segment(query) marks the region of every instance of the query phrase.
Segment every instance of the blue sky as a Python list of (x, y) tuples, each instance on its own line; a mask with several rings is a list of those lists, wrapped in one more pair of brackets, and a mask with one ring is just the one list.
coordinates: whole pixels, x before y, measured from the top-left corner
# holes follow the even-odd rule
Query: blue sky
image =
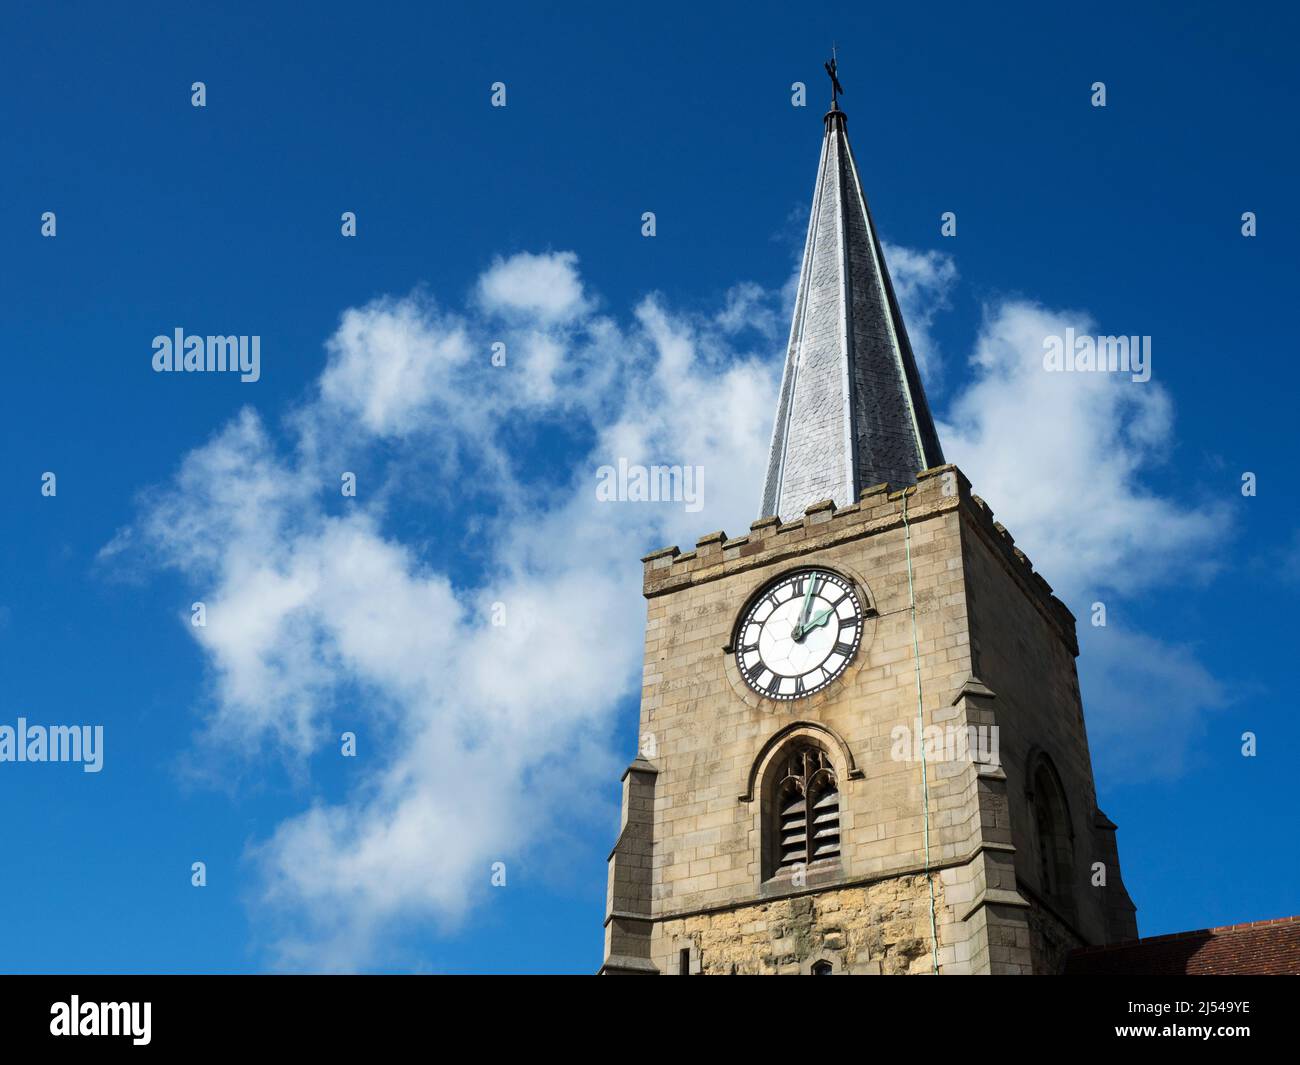
[[(825, 52), (837, 40), (850, 136), (917, 342), (945, 448), (1081, 619), (1083, 691), (1102, 806), (1118, 826), (1124, 874), (1145, 935), (1298, 913), (1292, 690), (1300, 518), (1286, 472), (1294, 439), (1295, 137), (1294, 15), (1251, 5), (1144, 13), (1119, 4), (1066, 10), (827, 5), (495, 5), (481, 12), (401, 4), (286, 11), (137, 5), (120, 14), (85, 5), (11, 11), (0, 55), (3, 406), (4, 552), (0, 556), (0, 722), (103, 723), (106, 765), (98, 775), (69, 766), (0, 764), (2, 970), (242, 971), (357, 968), (384, 971), (595, 971), (621, 769), (634, 752), (642, 617), (639, 554), (753, 520), (821, 128)], [(1033, 337), (1066, 324), (1153, 338), (1153, 383), (1039, 387)], [(706, 466), (706, 509), (592, 506), (596, 465), (619, 456)], [(175, 330), (261, 336), (261, 380), (151, 372), (152, 338)], [(1108, 603), (1107, 629), (1084, 628), (1093, 601)], [(357, 731), (360, 757), (340, 758), (337, 735)], [(195, 599), (213, 615), (201, 633), (187, 622)], [(340, 470), (357, 473), (357, 498), (339, 496)], [(810, 106), (791, 107), (790, 85), (808, 82)], [(341, 212), (357, 212), (358, 237), (340, 236)], [(958, 236), (940, 237), (941, 212), (957, 212)], [(488, 106), (493, 81), (507, 84), (507, 107)], [(195, 860), (207, 862), (208, 887), (189, 886)], [(1240, 757), (1245, 730), (1258, 734), (1258, 757)], [(1241, 236), (1242, 212), (1257, 213), (1259, 236)], [(511, 620), (498, 630), (485, 619), (497, 601)], [(1242, 498), (1242, 471), (1258, 475), (1258, 495)], [(506, 863), (507, 886), (490, 886), (491, 862)], [(195, 80), (207, 83), (207, 107), (189, 105)], [(40, 495), (42, 472), (57, 473), (57, 496)], [(642, 212), (656, 212), (657, 236), (641, 237)], [(1105, 109), (1088, 104), (1096, 80), (1107, 84)], [(44, 211), (56, 212), (57, 237), (40, 236)]]

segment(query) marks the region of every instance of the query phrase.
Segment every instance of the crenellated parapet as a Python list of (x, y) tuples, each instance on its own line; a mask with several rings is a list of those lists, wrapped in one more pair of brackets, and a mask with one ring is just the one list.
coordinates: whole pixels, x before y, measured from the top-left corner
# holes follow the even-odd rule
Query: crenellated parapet
[(753, 521), (747, 534), (731, 538), (721, 529), (701, 537), (689, 552), (674, 546), (661, 549), (644, 556), (643, 595), (651, 598), (741, 572), (801, 558), (816, 550), (902, 528), (905, 522), (915, 525), (958, 510), (969, 528), (986, 541), (1051, 622), (1072, 652), (1077, 655), (1076, 619), (1033, 565), (986, 503), (971, 491), (970, 482), (953, 463), (921, 471), (915, 485), (896, 490), (885, 483), (864, 490), (856, 503), (841, 508), (829, 499), (807, 506), (803, 517), (786, 523), (773, 516)]

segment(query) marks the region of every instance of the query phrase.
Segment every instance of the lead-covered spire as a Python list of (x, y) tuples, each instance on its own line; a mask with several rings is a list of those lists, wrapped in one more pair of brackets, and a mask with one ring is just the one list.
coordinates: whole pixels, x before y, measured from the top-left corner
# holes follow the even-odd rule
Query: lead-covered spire
[(897, 487), (914, 483), (919, 472), (944, 462), (915, 361), (846, 134), (846, 116), (835, 99), (825, 118), (825, 132), (769, 459), (761, 516), (799, 517), (810, 504), (831, 498), (840, 507), (857, 501), (861, 490), (886, 481)]

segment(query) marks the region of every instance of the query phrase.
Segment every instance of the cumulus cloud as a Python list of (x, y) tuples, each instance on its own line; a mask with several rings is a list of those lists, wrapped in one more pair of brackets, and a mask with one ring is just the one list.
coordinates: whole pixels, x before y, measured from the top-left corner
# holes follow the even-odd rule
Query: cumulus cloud
[(788, 329), (788, 320), (783, 321), (780, 312), (783, 306), (774, 299), (774, 294), (754, 281), (737, 283), (726, 292), (724, 308), (714, 316), (714, 322), (725, 334), (734, 335), (751, 329), (768, 341), (774, 341), (780, 338), (783, 331)]
[(942, 355), (931, 328), (937, 315), (950, 307), (950, 293), (958, 278), (956, 263), (950, 255), (934, 250), (921, 251), (882, 241), (882, 248), (898, 302), (903, 310), (908, 336), (927, 388), (927, 395), (938, 391), (944, 379)]
[(590, 309), (577, 268), (577, 255), (572, 252), (537, 254), (523, 252), (506, 259), (498, 257), (478, 281), (477, 290), (479, 302), (485, 310), (506, 315), (520, 315), (532, 317), (546, 323), (561, 323), (571, 321)]
[(1173, 576), (1207, 576), (1195, 560), (1213, 559), (1208, 549), (1222, 540), (1227, 520), (1225, 507), (1200, 501), (1186, 502), (1148, 487), (1148, 479), (1168, 463), (1176, 443), (1169, 395), (1156, 380), (1138, 384), (1122, 374), (1048, 372), (1043, 367), (1044, 337), (1063, 336), (1067, 328), (1091, 335), (1096, 324), (1084, 313), (1049, 309), (1027, 301), (1012, 300), (987, 308), (972, 360), (974, 379), (952, 402), (939, 429), (946, 456), (960, 466), (1026, 551), (1068, 602), (1103, 591), (1129, 595)]
[(382, 299), (367, 306), (346, 310), (337, 330), (327, 343), (330, 361), (318, 384), (323, 402), (376, 436), (402, 436), (424, 425), (434, 405), (445, 412), (458, 391), (460, 372), (470, 357), (471, 350), (464, 323), (455, 317), (439, 315), (431, 305), (413, 300)]

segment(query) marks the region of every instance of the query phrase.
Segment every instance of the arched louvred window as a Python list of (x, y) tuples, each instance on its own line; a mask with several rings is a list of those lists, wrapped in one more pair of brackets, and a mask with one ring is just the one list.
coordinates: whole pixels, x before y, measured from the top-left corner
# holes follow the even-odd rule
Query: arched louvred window
[(1050, 761), (1044, 756), (1037, 760), (1031, 780), (1031, 794), (1036, 834), (1041, 889), (1049, 896), (1060, 898), (1070, 896), (1073, 880), (1073, 845), (1068, 811), (1062, 786)]
[(797, 865), (809, 866), (816, 862), (840, 857), (840, 826), (839, 795), (834, 769), (826, 752), (811, 744), (794, 748), (786, 758), (778, 781), (775, 807), (777, 872), (793, 869)]

